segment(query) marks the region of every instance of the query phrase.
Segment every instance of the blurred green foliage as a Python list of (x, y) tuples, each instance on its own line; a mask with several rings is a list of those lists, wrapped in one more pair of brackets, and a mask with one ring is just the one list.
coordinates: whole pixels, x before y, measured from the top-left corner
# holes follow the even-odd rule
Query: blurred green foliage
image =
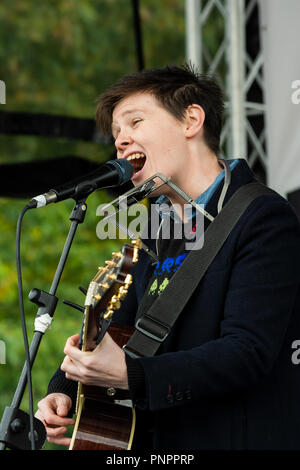
[[(5, 81), (7, 90), (5, 110), (56, 114), (90, 118), (94, 116), (96, 97), (122, 75), (136, 71), (137, 66), (131, 1), (127, 0), (49, 0), (45, 2), (38, 0), (0, 0), (0, 79)], [(33, 386), (35, 405), (45, 394), (48, 382), (63, 357), (63, 348), (67, 337), (79, 331), (81, 324), (81, 313), (62, 305), (61, 300), (65, 299), (82, 304), (83, 296), (76, 287), (80, 285), (87, 287), (98, 266), (104, 263), (124, 242), (116, 240), (99, 241), (96, 236), (96, 208), (100, 203), (110, 200), (112, 196), (101, 190), (88, 198), (88, 210), (85, 222), (79, 227), (57, 294), (60, 299), (51, 328), (44, 336), (33, 370)], [(0, 365), (0, 413), (1, 417), (5, 406), (10, 405), (24, 362), (24, 346), (20, 323), (15, 262), (15, 238), (17, 217), (27, 201), (1, 198), (0, 203), (0, 339), (6, 343), (6, 364)], [(29, 340), (32, 336), (36, 307), (26, 299), (30, 289), (35, 287), (48, 291), (70, 226), (69, 218), (73, 205), (72, 200), (25, 214), (22, 230), (22, 266), (24, 301)], [(173, 63), (180, 64), (184, 62), (185, 54), (184, 27), (184, 0), (140, 0), (144, 44), (145, 66), (149, 68)], [(0, 135), (0, 163), (30, 161), (68, 155), (78, 155), (101, 162), (111, 158), (111, 148), (85, 142), (40, 138), (33, 136), (10, 136)], [(21, 409), (28, 410), (28, 397), (26, 392)], [(46, 449), (54, 449), (50, 444), (46, 444)]]

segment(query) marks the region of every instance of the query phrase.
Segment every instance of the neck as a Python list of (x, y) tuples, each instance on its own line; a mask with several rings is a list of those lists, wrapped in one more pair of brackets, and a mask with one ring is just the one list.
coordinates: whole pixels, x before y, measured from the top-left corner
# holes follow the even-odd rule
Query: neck
[[(199, 159), (199, 154), (194, 157), (192, 156), (189, 158), (190, 162), (186, 167), (184, 172), (182, 172), (182, 177), (173, 182), (178, 185), (186, 194), (194, 200), (206, 190), (211, 185), (222, 170), (218, 162), (216, 155), (210, 152), (206, 152), (201, 154)], [(166, 194), (170, 200), (172, 204), (176, 206), (178, 203), (181, 207), (181, 213), (184, 214), (184, 204), (186, 203), (174, 190), (170, 189), (169, 194)]]

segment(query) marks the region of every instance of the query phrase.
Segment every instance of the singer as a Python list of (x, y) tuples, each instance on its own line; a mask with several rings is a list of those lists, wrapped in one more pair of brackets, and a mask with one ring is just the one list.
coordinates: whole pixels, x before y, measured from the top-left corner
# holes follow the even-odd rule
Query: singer
[[(117, 345), (108, 332), (93, 352), (82, 352), (78, 346), (79, 334), (66, 339), (64, 360), (50, 381), (46, 396), (40, 401), (36, 416), (44, 422), (49, 441), (68, 446), (70, 439), (65, 436), (66, 426), (75, 423), (71, 417), (74, 410), (77, 383), (128, 390), (136, 410), (136, 431), (132, 448), (139, 451), (157, 449), (238, 450), (299, 450), (300, 394), (300, 368), (292, 362), (292, 343), (300, 338), (300, 227), (294, 212), (286, 200), (274, 192), (257, 197), (245, 210), (210, 265), (166, 338), (153, 356), (133, 357)], [(231, 177), (227, 184), (220, 156), (220, 139), (224, 104), (220, 87), (213, 78), (200, 74), (185, 65), (143, 71), (123, 78), (113, 85), (100, 97), (96, 114), (98, 125), (103, 132), (113, 134), (118, 158), (130, 161), (134, 168), (133, 184), (137, 185), (158, 172), (168, 177), (215, 218), (222, 213), (240, 188), (256, 180), (244, 158), (227, 159)], [(171, 285), (176, 268), (189, 260), (184, 248), (185, 240), (161, 239), (159, 232), (151, 247), (159, 257), (157, 265), (143, 252), (132, 272), (134, 280), (121, 307), (115, 316), (115, 321), (131, 325), (154, 305), (166, 285)], [(161, 187), (155, 194), (160, 202), (183, 204), (181, 200), (170, 187)], [(204, 251), (208, 248), (208, 230), (213, 222), (205, 218)], [(174, 310), (188, 284), (174, 298)]]

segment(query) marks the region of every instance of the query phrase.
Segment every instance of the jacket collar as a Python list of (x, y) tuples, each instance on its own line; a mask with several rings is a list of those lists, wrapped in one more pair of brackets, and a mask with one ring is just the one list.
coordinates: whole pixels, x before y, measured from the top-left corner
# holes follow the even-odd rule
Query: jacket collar
[[(255, 176), (245, 159), (239, 159), (238, 158), (239, 162), (234, 169), (231, 174), (231, 181), (226, 194), (224, 201), (223, 206), (227, 203), (233, 194), (242, 186), (256, 180)], [(222, 182), (216, 189), (206, 206), (206, 211), (214, 217), (216, 217), (218, 213), (217, 211), (217, 207), (219, 199), (223, 186)], [(210, 223), (206, 218), (206, 223)]]

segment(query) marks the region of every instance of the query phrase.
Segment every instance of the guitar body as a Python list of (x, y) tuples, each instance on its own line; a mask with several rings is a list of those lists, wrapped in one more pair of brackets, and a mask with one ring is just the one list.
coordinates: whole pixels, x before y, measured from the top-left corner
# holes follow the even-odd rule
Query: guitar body
[[(78, 393), (79, 397), (78, 410), (70, 450), (130, 450), (134, 434), (135, 424), (135, 412), (133, 408), (127, 391), (105, 388), (81, 385)], [(109, 333), (117, 344), (121, 347), (126, 344), (135, 328), (113, 324), (109, 328)]]
[[(79, 383), (77, 395), (76, 414), (76, 420), (69, 450), (130, 450), (134, 436), (135, 424), (135, 412), (127, 390), (116, 389), (112, 387), (104, 388), (96, 386), (89, 386)], [(90, 284), (86, 297), (84, 318), (81, 336), (81, 348), (84, 352), (93, 350), (101, 340), (106, 330), (116, 343), (121, 347), (125, 346), (136, 328), (110, 323), (114, 310), (120, 308), (120, 303), (125, 297), (131, 282), (130, 268), (136, 263), (139, 246), (126, 244), (123, 248), (122, 253), (114, 253), (111, 261), (106, 262), (107, 266), (99, 269), (98, 273)]]

